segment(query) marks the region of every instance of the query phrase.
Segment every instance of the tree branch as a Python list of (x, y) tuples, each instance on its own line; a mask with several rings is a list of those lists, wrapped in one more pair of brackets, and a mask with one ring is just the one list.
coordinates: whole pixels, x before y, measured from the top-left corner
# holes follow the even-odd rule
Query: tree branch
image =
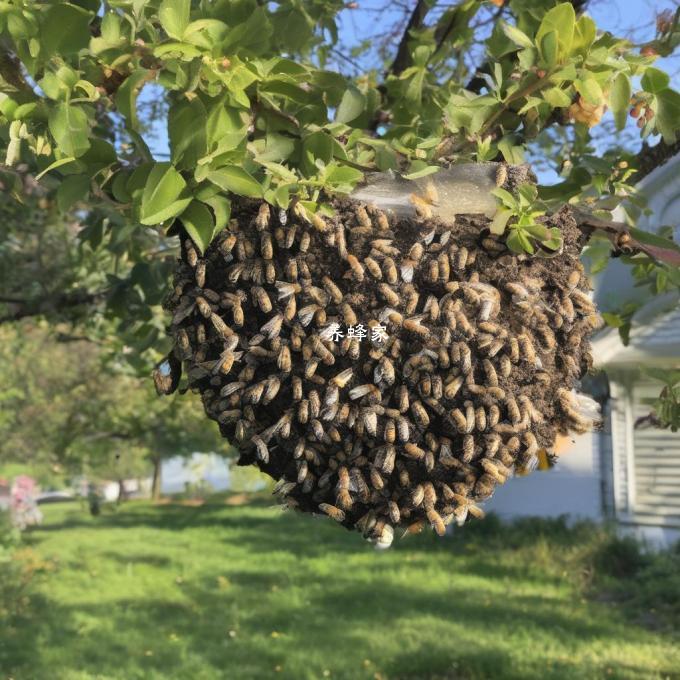
[(2, 301), (12, 305), (16, 304), (20, 305), (18, 309), (0, 317), (0, 324), (9, 322), (18, 321), (25, 318), (51, 314), (85, 305), (93, 304), (101, 301), (107, 295), (105, 291), (90, 293), (82, 290), (71, 293), (58, 294), (52, 297), (30, 300), (21, 300), (5, 298)]
[(402, 36), (398, 48), (395, 58), (391, 66), (388, 70), (388, 74), (398, 75), (411, 65), (412, 61), (409, 49), (410, 30), (421, 28), (429, 10), (429, 6), (427, 0), (418, 0)]
[(645, 141), (640, 151), (634, 158), (633, 165), (637, 168), (637, 172), (634, 176), (634, 180), (638, 182), (652, 172), (656, 168), (661, 166), (676, 155), (680, 153), (680, 140), (668, 146), (663, 140), (651, 148)]

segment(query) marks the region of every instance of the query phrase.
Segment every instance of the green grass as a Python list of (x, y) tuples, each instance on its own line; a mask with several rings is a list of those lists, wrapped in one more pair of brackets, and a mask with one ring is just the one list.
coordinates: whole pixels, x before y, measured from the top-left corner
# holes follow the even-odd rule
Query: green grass
[(361, 680), (506, 678), (513, 679), (678, 678), (680, 646), (670, 633), (642, 628), (622, 607), (582, 597), (591, 576), (583, 557), (602, 533), (586, 525), (569, 531), (559, 521), (505, 527), (492, 517), (445, 540), (428, 535), (406, 538), (384, 553), (324, 518), (301, 517), (272, 508), (267, 500), (236, 507), (216, 503), (197, 507), (132, 503), (93, 519), (77, 505), (46, 506), (44, 526), (30, 532), (27, 540), (39, 558), (53, 561), (54, 568), (37, 579), (29, 604), (18, 618), (0, 625), (0, 676), (17, 680), (252, 679), (268, 678)]

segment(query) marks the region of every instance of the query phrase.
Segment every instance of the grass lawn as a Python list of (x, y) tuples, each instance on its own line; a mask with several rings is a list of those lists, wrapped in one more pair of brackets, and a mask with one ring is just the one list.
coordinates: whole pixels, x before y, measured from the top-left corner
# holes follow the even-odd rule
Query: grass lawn
[(519, 541), (518, 530), (501, 527), (492, 517), (444, 541), (428, 534), (396, 541), (394, 548), (380, 553), (359, 537), (325, 520), (284, 513), (262, 500), (236, 507), (218, 503), (193, 507), (132, 502), (94, 519), (76, 504), (45, 506), (45, 525), (29, 533), (28, 542), (39, 558), (50, 560), (54, 567), (38, 579), (28, 607), (19, 619), (0, 625), (0, 677), (18, 680), (253, 679), (268, 678), (361, 680), (506, 678), (511, 679), (680, 678), (680, 645), (677, 636), (644, 628), (616, 605), (582, 597), (585, 574), (578, 573), (583, 540), (593, 529), (570, 531), (551, 523)]

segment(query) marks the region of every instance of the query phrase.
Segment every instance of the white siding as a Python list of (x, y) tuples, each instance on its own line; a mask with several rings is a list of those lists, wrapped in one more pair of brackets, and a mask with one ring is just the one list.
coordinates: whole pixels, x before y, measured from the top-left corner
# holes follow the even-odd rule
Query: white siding
[(627, 450), (626, 409), (629, 395), (625, 385), (612, 381), (610, 405), (611, 419), (612, 484), (613, 490), (615, 516), (620, 519), (628, 516), (629, 510), (628, 479)]
[(526, 476), (513, 478), (497, 488), (493, 497), (483, 504), (487, 512), (495, 512), (506, 518), (525, 516), (555, 517), (566, 514), (571, 518), (586, 518), (598, 521), (602, 517), (601, 502), (600, 459), (594, 441), (597, 436), (594, 432), (574, 437), (574, 442), (559, 458), (555, 467), (545, 471), (536, 471)]
[[(650, 427), (648, 423), (641, 423), (633, 432), (634, 468), (635, 522), (665, 526), (680, 526), (680, 433), (673, 433), (668, 430)], [(660, 384), (637, 383), (634, 389), (633, 424), (639, 419), (648, 415), (651, 407), (642, 400), (657, 397), (660, 389)]]

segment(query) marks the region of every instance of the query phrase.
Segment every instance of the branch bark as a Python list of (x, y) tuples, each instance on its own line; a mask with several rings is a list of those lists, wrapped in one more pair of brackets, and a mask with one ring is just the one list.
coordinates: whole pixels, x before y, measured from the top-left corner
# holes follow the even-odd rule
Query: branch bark
[(52, 314), (76, 308), (80, 306), (94, 304), (104, 299), (106, 292), (102, 291), (93, 293), (84, 291), (77, 291), (70, 293), (64, 293), (51, 297), (39, 299), (20, 300), (16, 298), (2, 298), (0, 302), (18, 306), (18, 309), (0, 317), (0, 324), (9, 322), (18, 321), (25, 318)]
[(429, 10), (428, 2), (425, 0), (418, 0), (407, 25), (401, 38), (395, 58), (391, 66), (388, 71), (388, 74), (398, 75), (413, 64), (408, 44), (410, 39), (410, 31), (422, 27), (426, 16)]
[(662, 141), (652, 147), (644, 143), (641, 150), (634, 158), (633, 165), (637, 168), (638, 172), (634, 176), (634, 180), (638, 182), (649, 174), (655, 169), (664, 164), (673, 157), (680, 153), (680, 140), (670, 145), (668, 145)]

